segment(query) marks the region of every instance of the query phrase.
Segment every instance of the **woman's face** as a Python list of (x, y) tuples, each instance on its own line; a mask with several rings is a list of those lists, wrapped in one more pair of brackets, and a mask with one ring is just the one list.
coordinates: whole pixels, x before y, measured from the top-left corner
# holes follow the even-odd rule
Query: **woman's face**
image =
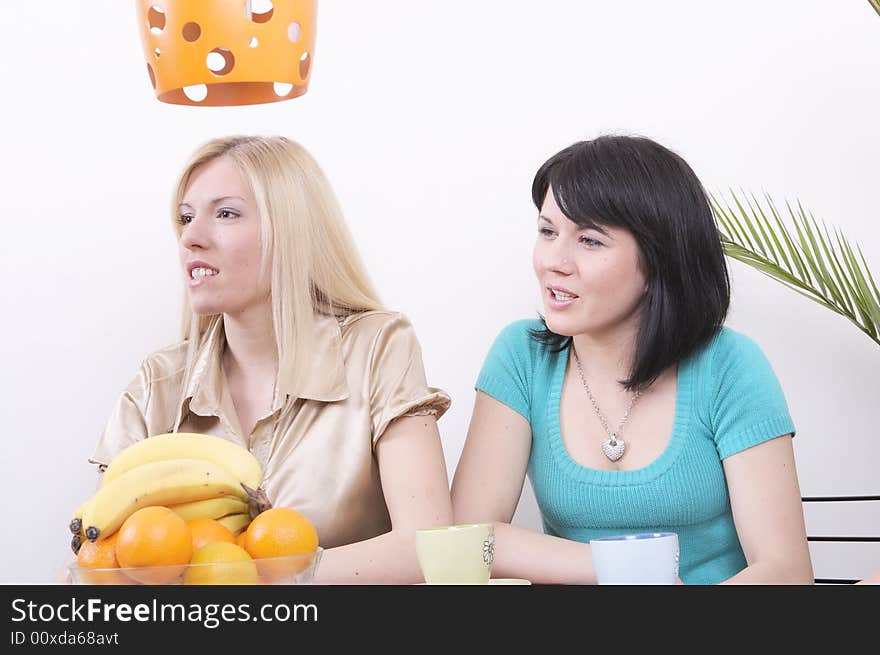
[(252, 192), (232, 160), (224, 156), (198, 167), (191, 176), (177, 214), (183, 230), (179, 239), (179, 255), (189, 292), (191, 307), (196, 314), (238, 314), (262, 304), (269, 305), (270, 279), (268, 272), (260, 280), (261, 236), (260, 220)]
[(545, 320), (550, 331), (566, 336), (589, 334), (595, 337), (612, 336), (620, 330), (629, 331), (635, 327), (647, 285), (636, 240), (628, 230), (607, 226), (604, 233), (595, 229), (583, 229), (564, 215), (556, 203), (552, 190), (548, 190), (538, 218), (538, 234), (533, 253), (533, 265), (542, 293)]

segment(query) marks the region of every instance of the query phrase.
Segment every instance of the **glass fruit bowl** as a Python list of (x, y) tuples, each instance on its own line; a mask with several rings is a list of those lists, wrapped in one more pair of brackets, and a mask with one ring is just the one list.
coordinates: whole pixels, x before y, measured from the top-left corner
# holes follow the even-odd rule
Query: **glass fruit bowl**
[(74, 564), (69, 567), (73, 584), (80, 585), (299, 585), (312, 583), (323, 552), (319, 546), (314, 552), (290, 556), (233, 561), (218, 561), (209, 563), (140, 567), (102, 568), (86, 568)]

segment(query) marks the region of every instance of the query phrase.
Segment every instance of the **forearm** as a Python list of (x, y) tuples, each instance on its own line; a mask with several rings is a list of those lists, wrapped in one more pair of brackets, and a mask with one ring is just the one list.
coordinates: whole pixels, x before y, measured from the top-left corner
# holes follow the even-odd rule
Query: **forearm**
[(808, 585), (813, 584), (813, 572), (808, 556), (805, 562), (803, 557), (798, 558), (786, 557), (780, 557), (776, 559), (765, 559), (754, 562), (721, 584), (752, 584), (775, 585)]
[(411, 530), (406, 533), (391, 531), (376, 537), (347, 545), (328, 549), (324, 551), (315, 576), (314, 584), (413, 584), (423, 581), (415, 550), (415, 531)]
[(434, 418), (429, 416), (404, 416), (394, 420), (387, 428), (375, 448), (382, 488), (392, 525), (390, 532), (366, 540), (325, 550), (316, 573), (315, 584), (412, 584), (424, 581), (416, 556), (415, 539), (416, 528), (449, 525), (453, 519), (449, 488), (440, 436)]
[(492, 572), (494, 578), (523, 578), (538, 584), (596, 584), (589, 545), (582, 543), (548, 535), (507, 523), (495, 523), (495, 554)]

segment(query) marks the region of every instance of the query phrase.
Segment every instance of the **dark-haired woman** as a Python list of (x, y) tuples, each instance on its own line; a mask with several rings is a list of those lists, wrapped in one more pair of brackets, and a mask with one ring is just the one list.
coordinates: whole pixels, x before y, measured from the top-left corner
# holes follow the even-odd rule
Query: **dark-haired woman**
[[(518, 321), (506, 327), (495, 340), (476, 383), (476, 401), (467, 439), (452, 487), (456, 522), (492, 521), (497, 525), (493, 575), (524, 577), (538, 583), (595, 583), (588, 541), (595, 537), (660, 530), (679, 534), (681, 580), (689, 584), (743, 583), (808, 584), (813, 581), (791, 439), (795, 431), (784, 396), (767, 358), (750, 338), (723, 325), (729, 304), (729, 281), (720, 239), (704, 189), (688, 164), (675, 153), (646, 138), (606, 136), (572, 145), (550, 158), (536, 173), (531, 194), (539, 211), (533, 265), (543, 299), (543, 319)], [(510, 524), (527, 473), (542, 516), (543, 534)]]

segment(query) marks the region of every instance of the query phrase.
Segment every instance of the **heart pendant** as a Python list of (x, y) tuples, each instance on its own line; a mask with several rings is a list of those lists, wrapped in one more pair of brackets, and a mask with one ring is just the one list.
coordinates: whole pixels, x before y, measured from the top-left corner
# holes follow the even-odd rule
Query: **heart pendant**
[(602, 443), (602, 451), (608, 459), (615, 462), (623, 456), (625, 449), (625, 441), (615, 435), (612, 435)]

